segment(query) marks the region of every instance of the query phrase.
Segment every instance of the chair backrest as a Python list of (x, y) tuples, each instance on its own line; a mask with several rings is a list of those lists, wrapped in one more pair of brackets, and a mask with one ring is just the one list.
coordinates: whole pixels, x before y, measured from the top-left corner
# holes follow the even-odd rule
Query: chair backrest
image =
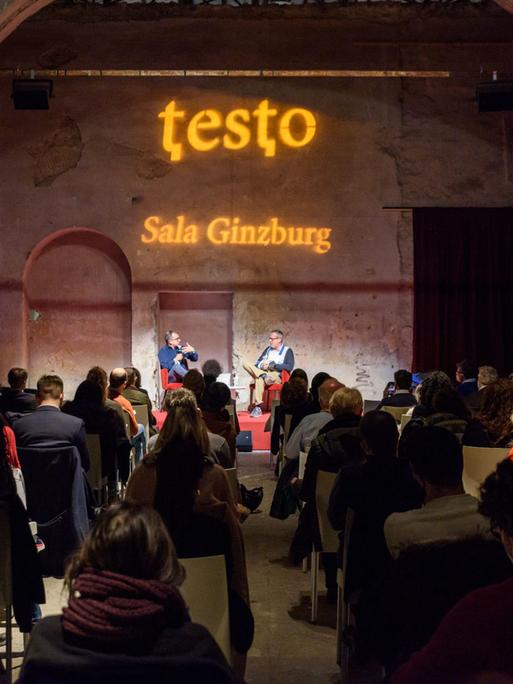
[[(227, 582), (225, 560), (223, 555), (214, 556), (179, 559), (186, 571), (186, 578), (181, 588), (188, 605), (192, 621), (202, 625), (208, 629), (224, 654), (228, 662), (231, 662), (231, 649)], [(211, 591), (214, 586), (216, 591)]]
[(302, 480), (304, 477), (305, 467), (308, 454), (308, 452), (304, 451), (300, 451), (299, 454), (299, 460), (298, 479)]
[(288, 413), (286, 413), (284, 419), (284, 426), (283, 430), (284, 430), (283, 444), (284, 446), (287, 442), (289, 437), (291, 425), (292, 418), (292, 414)]
[(237, 475), (237, 468), (229, 468), (224, 471), (226, 473), (229, 483), (231, 492), (235, 502), (239, 501), (240, 497), (239, 491), (239, 487)]
[(12, 572), (11, 549), (10, 526), (8, 512), (4, 509), (0, 509), (0, 610), (12, 604)]
[(463, 472), (463, 484), (465, 492), (479, 499), (479, 488), (488, 475), (494, 471), (498, 463), (508, 456), (509, 448), (488, 448), (463, 446), (463, 459), (464, 463)]
[(401, 419), (399, 430), (401, 433), (405, 427), (410, 421), (412, 419), (412, 415), (410, 413), (409, 415), (405, 413), (406, 414), (402, 414)]
[(330, 525), (327, 514), (329, 499), (337, 474), (330, 472), (319, 470), (317, 476), (315, 495), (317, 512), (322, 548), (323, 552), (337, 552), (339, 547), (339, 540), (338, 533)]
[(232, 403), (228, 403), (225, 407), (230, 417), (230, 421), (232, 425), (234, 430), (236, 430), (235, 413), (235, 407)]
[(98, 434), (88, 433), (86, 436), (87, 447), (90, 459), (90, 467), (87, 473), (87, 479), (92, 489), (99, 490), (104, 486), (105, 480), (102, 475), (102, 457), (100, 436)]
[(381, 403), (380, 400), (376, 400), (364, 399), (364, 413), (377, 409), (378, 405)]
[(282, 370), (281, 373), (281, 382), (282, 384), (289, 381), (291, 373), (290, 372), (286, 370)]
[(395, 419), (397, 424), (401, 424), (402, 416), (408, 411), (410, 407), (406, 406), (405, 407), (387, 406), (381, 406), (381, 410), (390, 414)]
[(149, 439), (149, 421), (148, 406), (144, 404), (133, 404), (133, 408), (136, 415), (136, 419), (138, 423), (143, 425), (147, 443)]

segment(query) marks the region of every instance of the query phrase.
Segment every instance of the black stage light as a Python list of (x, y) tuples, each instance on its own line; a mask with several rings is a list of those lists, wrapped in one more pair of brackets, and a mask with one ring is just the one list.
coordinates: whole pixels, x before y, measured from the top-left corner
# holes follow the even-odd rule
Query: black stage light
[(45, 110), (49, 109), (49, 99), (52, 95), (53, 83), (50, 79), (14, 79), (12, 83), (12, 97), (15, 109), (34, 110)]
[(513, 110), (513, 81), (493, 81), (491, 82), (479, 84), (476, 89), (476, 98), (478, 105), (479, 112), (485, 112), (508, 111)]

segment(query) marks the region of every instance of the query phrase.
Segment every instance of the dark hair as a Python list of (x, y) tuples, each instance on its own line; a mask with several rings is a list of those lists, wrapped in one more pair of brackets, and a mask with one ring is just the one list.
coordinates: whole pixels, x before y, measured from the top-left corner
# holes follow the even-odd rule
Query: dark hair
[(200, 371), (196, 369), (192, 369), (187, 372), (183, 378), (183, 388), (191, 391), (195, 396), (198, 402), (202, 396), (205, 389), (205, 382), (203, 376)]
[(104, 402), (104, 394), (101, 387), (97, 384), (88, 380), (85, 380), (79, 384), (76, 390), (73, 402), (76, 405), (89, 404), (102, 405)]
[(72, 596), (74, 580), (87, 568), (98, 570), (105, 570), (139, 579), (156, 580), (179, 586), (184, 578), (184, 570), (178, 561), (173, 543), (158, 512), (151, 508), (124, 501), (110, 506), (96, 520), (93, 527), (80, 548), (72, 558), (66, 570), (65, 584)]
[(410, 390), (412, 383), (412, 375), (409, 371), (404, 369), (399, 369), (394, 374), (394, 381), (398, 389), (406, 390)]
[(380, 458), (387, 457), (395, 457), (397, 453), (397, 447), (399, 435), (396, 422), (392, 415), (384, 411), (378, 410), (371, 410), (364, 415), (360, 424), (360, 430), (361, 436), (367, 444), (371, 452), (372, 456)]
[(58, 399), (63, 392), (63, 382), (60, 376), (48, 374), (40, 377), (37, 383), (37, 392), (39, 397), (44, 400), (49, 398)]
[(459, 361), (456, 365), (456, 369), (461, 371), (465, 379), (476, 378), (478, 371), (477, 367), (475, 363), (466, 359)]
[(124, 368), (127, 374), (127, 385), (128, 387), (132, 386), (136, 386), (136, 375), (135, 368), (133, 367), (129, 366)]
[(11, 388), (16, 389), (21, 389), (25, 384), (28, 378), (28, 374), (26, 370), (20, 367), (14, 367), (9, 370), (7, 377), (8, 382)]
[(456, 436), (446, 429), (435, 426), (426, 426), (411, 431), (405, 440), (403, 447), (405, 455), (411, 463), (415, 473), (431, 484), (444, 487), (457, 487), (461, 482), (463, 467), (462, 447)]
[(283, 384), (280, 399), (281, 405), (287, 408), (292, 408), (305, 403), (308, 397), (308, 390), (307, 385), (303, 379), (296, 377), (297, 378), (291, 379)]
[(458, 392), (451, 387), (445, 387), (440, 389), (434, 394), (432, 402), (432, 408), (434, 413), (450, 413), (464, 420), (468, 420), (470, 416), (468, 409)]
[(90, 382), (97, 384), (101, 389), (103, 394), (105, 395), (107, 390), (108, 382), (107, 373), (103, 368), (98, 366), (93, 366), (88, 372), (86, 379)]
[(513, 381), (504, 379), (500, 379), (488, 385), (481, 391), (482, 397), (481, 409), (476, 417), (477, 417), (489, 434), (492, 445), (500, 442), (507, 437), (513, 432), (512, 414), (513, 412)]
[(202, 366), (202, 372), (204, 376), (205, 384), (209, 384), (216, 381), (218, 376), (223, 372), (222, 367), (218, 361), (214, 359), (207, 359)]
[(318, 403), (319, 401), (319, 389), (323, 382), (331, 377), (329, 373), (323, 372), (318, 372), (313, 378), (311, 383), (310, 392), (313, 400)]
[(303, 379), (306, 384), (308, 387), (308, 378), (307, 374), (304, 370), (300, 368), (295, 368), (292, 372), (289, 379), (291, 380), (297, 378)]
[(221, 410), (230, 402), (231, 394), (229, 387), (225, 383), (217, 382), (213, 382), (206, 387), (203, 399), (203, 404), (206, 410), (217, 411)]
[(205, 460), (202, 451), (195, 442), (190, 440), (184, 441), (167, 442), (160, 450), (156, 464), (157, 481), (154, 502), (155, 509), (160, 513), (171, 535), (182, 524), (189, 518), (193, 510), (196, 489), (202, 476), (205, 465)]
[(419, 396), (420, 404), (425, 407), (427, 415), (430, 415), (434, 412), (432, 404), (434, 396), (438, 390), (447, 387), (452, 388), (452, 384), (450, 379), (447, 374), (442, 371), (432, 371), (423, 381), (420, 387)]
[(502, 530), (510, 536), (513, 536), (513, 462), (508, 458), (499, 463), (495, 471), (486, 478), (480, 489), (480, 500), (478, 508), (479, 512), (490, 519), (490, 525), (492, 530)]

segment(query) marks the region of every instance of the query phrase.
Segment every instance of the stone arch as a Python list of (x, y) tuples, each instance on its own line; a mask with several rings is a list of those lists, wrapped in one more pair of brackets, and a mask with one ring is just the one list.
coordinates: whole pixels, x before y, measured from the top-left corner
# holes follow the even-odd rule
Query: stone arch
[(73, 227), (55, 232), (45, 237), (32, 251), (26, 261), (23, 276), (23, 300), (24, 304), (23, 331), (24, 356), (28, 367), (31, 384), (43, 373), (53, 371), (63, 377), (68, 399), (91, 365), (100, 365), (109, 371), (112, 367), (131, 363), (131, 349), (132, 281), (130, 266), (123, 250), (110, 238), (97, 230)]

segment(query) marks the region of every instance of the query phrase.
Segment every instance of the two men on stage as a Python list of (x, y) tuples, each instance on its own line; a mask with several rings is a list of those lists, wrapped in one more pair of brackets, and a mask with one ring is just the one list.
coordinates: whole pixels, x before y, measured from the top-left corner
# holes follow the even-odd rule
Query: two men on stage
[(196, 362), (198, 359), (198, 354), (194, 348), (188, 342), (182, 346), (180, 335), (175, 331), (169, 330), (164, 334), (165, 346), (160, 349), (158, 355), (160, 367), (168, 370), (168, 383), (178, 382), (182, 382), (183, 378), (188, 371), (188, 361)]
[(254, 380), (255, 386), (255, 401), (250, 414), (253, 417), (258, 417), (262, 415), (263, 399), (263, 395), (265, 386), (281, 382), (281, 372), (284, 370), (291, 372), (294, 367), (294, 355), (292, 349), (284, 344), (284, 336), (282, 330), (275, 329), (270, 331), (269, 340), (269, 345), (260, 355), (255, 364), (252, 364), (247, 362), (243, 364), (244, 369), (249, 373)]

